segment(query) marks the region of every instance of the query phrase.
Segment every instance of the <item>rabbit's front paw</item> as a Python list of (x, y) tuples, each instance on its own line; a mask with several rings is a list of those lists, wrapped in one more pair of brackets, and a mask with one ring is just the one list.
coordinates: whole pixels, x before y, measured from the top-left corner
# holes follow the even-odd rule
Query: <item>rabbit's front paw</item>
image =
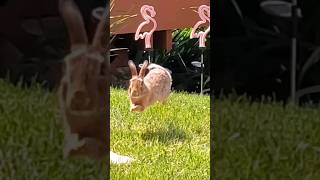
[(140, 105), (133, 105), (135, 104), (131, 105), (130, 111), (133, 112), (140, 112), (144, 111), (144, 107)]
[(63, 152), (63, 157), (66, 158), (67, 158), (72, 150), (75, 150), (79, 148), (80, 147), (82, 147), (85, 143), (85, 141), (83, 140), (79, 140), (79, 136), (80, 135), (73, 133), (69, 135), (66, 136), (68, 137), (65, 137), (65, 144), (66, 142)]

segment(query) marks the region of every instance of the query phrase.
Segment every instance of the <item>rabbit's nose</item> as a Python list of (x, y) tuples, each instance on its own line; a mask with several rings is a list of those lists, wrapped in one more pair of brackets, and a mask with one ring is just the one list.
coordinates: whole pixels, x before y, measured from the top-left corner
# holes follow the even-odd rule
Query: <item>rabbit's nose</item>
[(87, 94), (83, 91), (78, 91), (74, 92), (74, 97), (76, 98), (83, 99), (81, 98), (86, 98), (87, 96)]
[(74, 110), (83, 110), (88, 106), (89, 102), (89, 98), (88, 94), (83, 91), (76, 91), (75, 93), (74, 91), (73, 98), (71, 100), (71, 108)]
[(136, 91), (132, 91), (131, 96), (135, 97), (140, 95), (139, 94), (137, 91)]

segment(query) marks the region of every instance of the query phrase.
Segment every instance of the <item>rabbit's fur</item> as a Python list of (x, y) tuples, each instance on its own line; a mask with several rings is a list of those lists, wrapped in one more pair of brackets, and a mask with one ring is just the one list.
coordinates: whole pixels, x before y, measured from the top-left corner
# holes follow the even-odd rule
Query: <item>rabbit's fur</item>
[[(143, 112), (145, 108), (153, 104), (158, 101), (164, 103), (165, 103), (170, 94), (171, 90), (172, 82), (172, 78), (170, 72), (165, 68), (159, 65), (155, 64), (149, 64), (147, 60), (143, 63), (138, 76), (137, 71), (135, 64), (130, 60), (128, 63), (132, 76), (128, 90), (130, 101), (130, 111)], [(148, 72), (146, 75), (146, 70)]]
[(109, 125), (109, 102), (109, 79), (110, 75), (109, 68), (110, 64), (109, 60), (107, 39), (110, 39), (110, 35), (108, 26), (107, 10), (103, 17), (100, 21), (97, 27), (96, 32), (93, 38), (93, 42), (89, 44), (87, 35), (82, 17), (80, 12), (73, 0), (59, 0), (59, 10), (67, 28), (70, 40), (71, 52), (64, 59), (64, 73), (60, 83), (58, 94), (60, 109), (64, 124), (65, 134), (64, 157), (80, 155), (100, 159), (109, 153), (109, 146), (108, 142), (109, 132), (107, 132)]

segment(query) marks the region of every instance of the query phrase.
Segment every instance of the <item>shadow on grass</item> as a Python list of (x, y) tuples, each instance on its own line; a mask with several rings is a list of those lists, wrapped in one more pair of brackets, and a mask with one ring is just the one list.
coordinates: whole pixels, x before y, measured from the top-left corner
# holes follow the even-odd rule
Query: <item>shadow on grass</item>
[(154, 131), (151, 131), (149, 130), (142, 134), (142, 139), (146, 141), (158, 141), (158, 142), (166, 144), (175, 142), (179, 141), (182, 142), (187, 138), (186, 134), (183, 130), (176, 127), (172, 124), (169, 124), (168, 127), (159, 129)]

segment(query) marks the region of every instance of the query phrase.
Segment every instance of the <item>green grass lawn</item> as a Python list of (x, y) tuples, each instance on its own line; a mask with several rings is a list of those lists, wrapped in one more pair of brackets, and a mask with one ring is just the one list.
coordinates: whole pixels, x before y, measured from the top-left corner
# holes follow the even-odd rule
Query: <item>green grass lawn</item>
[[(320, 180), (320, 108), (312, 108), (284, 107), (277, 103), (250, 103), (244, 99), (232, 100), (215, 100), (214, 111), (215, 179), (221, 180), (248, 179), (298, 179)], [(117, 89), (111, 89), (111, 149), (118, 154), (132, 156), (136, 161), (129, 165), (111, 165), (111, 179), (208, 179), (209, 173), (209, 97), (174, 92), (165, 106), (159, 104), (151, 107), (143, 113), (129, 113), (129, 102), (126, 91)], [(11, 85), (0, 79), (0, 180), (23, 179), (32, 180), (55, 179), (106, 179), (106, 162), (100, 163), (86, 159), (72, 159), (62, 160), (62, 146), (63, 133), (57, 114), (57, 102), (56, 95), (48, 92), (36, 86), (27, 89)]]
[(209, 96), (200, 96), (196, 94), (179, 93), (175, 92), (172, 93), (166, 105), (157, 104), (147, 109), (142, 113), (134, 113), (129, 111), (129, 101), (126, 90), (111, 88), (111, 107), (110, 111), (111, 117), (111, 150), (122, 155), (126, 155), (135, 158), (135, 161), (128, 165), (111, 165), (110, 175), (110, 179), (148, 179), (152, 180), (173, 179), (179, 179), (183, 180), (188, 179), (196, 180), (209, 179), (210, 169), (210, 142), (209, 144), (210, 128), (209, 124), (210, 118), (210, 101)]
[(59, 180), (57, 179), (68, 180), (90, 179), (94, 180), (101, 179), (106, 179), (106, 162), (99, 163), (86, 159), (71, 159), (63, 160), (62, 151), (63, 135), (62, 126), (57, 118), (57, 99), (55, 95), (44, 90), (36, 86), (27, 89), (19, 88), (0, 80), (0, 179), (3, 180)]
[(263, 103), (250, 103), (245, 99), (233, 101), (227, 99), (215, 101), (214, 119), (215, 125), (214, 129), (215, 159), (215, 172), (214, 179), (221, 180), (249, 179), (256, 180), (270, 179), (279, 180), (303, 180), (320, 180), (320, 109), (308, 107), (301, 108), (290, 106), (284, 108), (281, 104), (275, 103), (261, 104)]

